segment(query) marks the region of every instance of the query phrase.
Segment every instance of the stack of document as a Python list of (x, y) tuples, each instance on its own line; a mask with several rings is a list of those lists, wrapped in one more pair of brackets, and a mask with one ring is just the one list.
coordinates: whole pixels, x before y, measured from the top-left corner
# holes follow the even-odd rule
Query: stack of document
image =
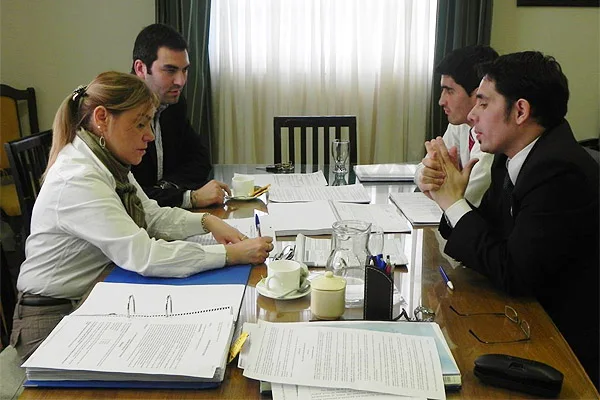
[(307, 235), (320, 235), (331, 234), (333, 223), (340, 220), (361, 220), (378, 225), (387, 233), (399, 233), (410, 232), (410, 228), (403, 217), (399, 214), (394, 206), (390, 204), (352, 204), (321, 200), (312, 202), (300, 203), (273, 203), (269, 205), (269, 214), (276, 236), (294, 236), (300, 233)]
[(361, 181), (399, 181), (412, 182), (416, 171), (417, 164), (375, 164), (371, 165), (358, 165), (354, 166), (354, 171), (357, 177)]
[(299, 187), (306, 186), (327, 186), (328, 184), (323, 172), (320, 170), (313, 173), (274, 174), (244, 174), (254, 178), (255, 185), (262, 186), (269, 184), (273, 186)]
[(389, 197), (393, 203), (397, 206), (411, 223), (413, 225), (438, 225), (442, 216), (442, 211), (438, 205), (424, 194), (420, 192), (406, 193), (398, 192), (400, 193), (390, 193)]
[(297, 187), (277, 186), (271, 189), (269, 196), (269, 202), (305, 202), (323, 200), (330, 200), (339, 202), (356, 203), (371, 203), (371, 196), (361, 183), (353, 185), (333, 186), (309, 186)]
[(98, 283), (80, 308), (64, 318), (26, 362), (22, 366), (26, 368), (27, 381), (25, 386), (65, 386), (94, 387), (98, 386), (149, 387), (206, 387), (206, 383), (218, 383), (223, 380), (228, 352), (234, 330), (234, 320), (237, 315), (245, 287), (241, 285), (174, 286), (109, 283)]
[[(349, 321), (274, 324), (259, 320), (259, 324), (244, 324), (244, 331), (250, 331), (252, 339), (240, 355), (239, 366), (245, 368), (244, 375), (251, 378), (272, 382), (273, 398), (362, 398), (361, 394), (369, 397), (387, 399), (389, 394), (438, 399), (445, 399), (445, 388), (459, 388), (461, 384), (461, 374), (438, 325), (434, 323)], [(360, 391), (377, 392), (367, 394)]]

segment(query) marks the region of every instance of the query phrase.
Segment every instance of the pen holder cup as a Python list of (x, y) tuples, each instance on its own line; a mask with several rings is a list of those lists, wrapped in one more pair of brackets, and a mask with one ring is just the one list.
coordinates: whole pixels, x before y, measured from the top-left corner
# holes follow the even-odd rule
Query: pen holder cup
[(393, 309), (393, 296), (394, 288), (393, 275), (391, 276), (384, 271), (372, 265), (367, 265), (365, 272), (364, 314), (364, 320), (370, 320), (391, 321)]

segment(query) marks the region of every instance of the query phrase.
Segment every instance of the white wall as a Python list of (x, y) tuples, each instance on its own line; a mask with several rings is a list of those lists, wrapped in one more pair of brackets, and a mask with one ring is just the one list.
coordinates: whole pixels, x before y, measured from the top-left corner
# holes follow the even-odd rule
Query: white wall
[(528, 50), (538, 50), (557, 59), (569, 81), (570, 93), (569, 109), (567, 117), (578, 140), (600, 136), (600, 8), (586, 7), (516, 7), (516, 0), (494, 0), (491, 44), (500, 54)]
[(21, 89), (31, 86), (36, 90), (40, 130), (50, 129), (57, 109), (64, 98), (78, 85), (86, 84), (101, 72), (109, 70), (129, 72), (131, 65), (131, 54), (135, 37), (143, 27), (155, 21), (155, 0), (0, 0), (0, 82)]

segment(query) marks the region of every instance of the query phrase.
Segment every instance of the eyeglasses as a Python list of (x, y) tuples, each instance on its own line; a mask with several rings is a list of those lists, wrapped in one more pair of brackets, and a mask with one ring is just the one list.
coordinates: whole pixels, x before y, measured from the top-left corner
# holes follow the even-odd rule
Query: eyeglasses
[(434, 321), (435, 316), (435, 312), (431, 309), (423, 306), (419, 306), (414, 309), (413, 313), (414, 317), (410, 318), (405, 308), (402, 308), (401, 313), (395, 318), (392, 320), (399, 320), (403, 318), (409, 322), (430, 322)]
[(525, 338), (513, 340), (503, 341), (489, 341), (483, 340), (471, 329), (469, 329), (469, 333), (473, 335), (479, 342), (486, 344), (513, 343), (526, 341), (530, 340), (530, 327), (528, 322), (519, 318), (517, 311), (513, 308), (505, 304), (505, 309), (504, 313), (497, 312), (495, 313), (461, 313), (456, 310), (451, 304), (450, 309), (460, 316), (470, 316), (489, 315), (504, 316), (514, 323), (518, 324), (521, 330), (525, 334)]
[(274, 260), (292, 260), (295, 254), (296, 245), (286, 245), (282, 250), (273, 257)]

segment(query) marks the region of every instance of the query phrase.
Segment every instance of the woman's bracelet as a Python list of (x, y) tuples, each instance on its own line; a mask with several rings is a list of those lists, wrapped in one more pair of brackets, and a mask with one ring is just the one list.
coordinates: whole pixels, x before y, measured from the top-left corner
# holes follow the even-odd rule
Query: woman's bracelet
[(209, 213), (204, 213), (201, 220), (201, 225), (202, 227), (206, 234), (207, 233), (211, 231), (207, 228), (206, 222), (206, 218), (211, 214)]

